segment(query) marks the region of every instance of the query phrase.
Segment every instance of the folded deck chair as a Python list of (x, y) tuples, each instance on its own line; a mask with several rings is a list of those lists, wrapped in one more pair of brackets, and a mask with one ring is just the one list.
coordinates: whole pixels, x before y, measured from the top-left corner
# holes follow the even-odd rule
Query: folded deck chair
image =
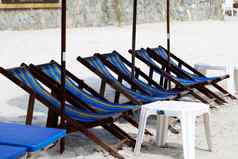
[(33, 126), (25, 125), (10, 123), (1, 123), (0, 121), (0, 144), (3, 144), (13, 146), (25, 147), (27, 152), (35, 152), (47, 147), (52, 144), (53, 144), (62, 138), (66, 135), (66, 131), (61, 129), (49, 128), (44, 128), (37, 126)]
[[(136, 106), (138, 105), (128, 104), (115, 104), (107, 100), (98, 93), (84, 82), (84, 81), (79, 79), (66, 69), (66, 78), (65, 85), (66, 93), (66, 97), (68, 101), (72, 101), (72, 103), (76, 103), (79, 102), (81, 106), (82, 104), (87, 109), (94, 112), (115, 112), (124, 113), (126, 114), (121, 116), (130, 123), (137, 128), (138, 128), (138, 123), (132, 118), (128, 112), (129, 111), (135, 110), (140, 107)], [(53, 61), (49, 63), (43, 64), (35, 66), (36, 65), (31, 64), (30, 67), (31, 72), (42, 82), (49, 87), (50, 87), (55, 84), (59, 86), (60, 88), (61, 72), (61, 67), (57, 62)], [(151, 135), (152, 134), (147, 131), (146, 133)]]
[[(203, 90), (201, 91), (201, 86), (202, 88), (203, 86), (209, 84), (208, 81), (202, 80), (196, 80), (198, 81), (186, 79), (178, 77), (175, 75), (167, 73), (150, 55), (147, 50), (143, 49), (137, 50), (136, 51), (136, 57), (143, 62), (150, 68), (149, 75), (150, 78), (153, 79), (153, 76), (155, 72), (159, 74), (162, 77), (170, 81), (176, 85), (176, 88), (188, 89), (195, 88), (202, 93), (203, 93)], [(210, 104), (213, 100), (214, 101), (219, 104), (223, 104), (223, 102), (214, 98), (210, 100)], [(198, 94), (194, 92), (190, 93), (193, 94), (196, 96), (198, 95)], [(163, 85), (163, 80), (159, 81), (161, 82), (160, 85)], [(128, 53), (132, 53), (130, 49)], [(204, 102), (203, 99), (200, 101)], [(207, 99), (205, 102), (205, 104), (207, 100), (208, 101)], [(210, 99), (210, 96), (209, 97)]]
[[(167, 50), (160, 46), (160, 47), (152, 49), (148, 48), (147, 51), (151, 58), (165, 67), (169, 68), (170, 71), (177, 75), (179, 81), (184, 82), (182, 81), (189, 82), (193, 81), (197, 82), (201, 82), (205, 84), (203, 85), (212, 85), (222, 93), (224, 97), (227, 96), (233, 99), (237, 99), (236, 98), (223, 88), (217, 84), (219, 82), (225, 79), (229, 78), (229, 75), (225, 75), (220, 77), (207, 77), (182, 60), (178, 58), (178, 57), (171, 53), (169, 54), (171, 55), (170, 59), (170, 63), (168, 65), (168, 61)], [(221, 98), (211, 91), (207, 89), (205, 89), (204, 92), (210, 94), (220, 100), (224, 100)], [(202, 89), (204, 88), (206, 87), (202, 87)]]
[[(89, 138), (95, 143), (99, 145), (107, 151), (112, 155), (118, 158), (124, 158), (117, 152), (116, 148), (115, 148), (107, 144), (96, 136), (90, 129), (97, 126), (101, 126), (107, 130), (113, 135), (122, 141), (120, 144), (125, 143), (131, 146), (135, 141), (130, 136), (118, 127), (113, 123), (118, 117), (120, 113), (95, 113), (82, 108), (77, 107), (70, 104), (66, 103), (64, 109), (63, 114), (64, 112), (64, 118), (66, 122), (66, 126), (69, 131), (79, 131)], [(0, 68), (0, 72), (5, 76), (23, 89), (30, 94), (30, 98), (36, 99), (60, 116), (61, 116), (61, 105), (59, 100), (54, 96), (47, 91), (34, 77), (30, 72), (28, 68), (24, 66), (16, 68), (8, 69)], [(28, 111), (28, 119), (32, 119), (33, 111), (30, 114)], [(58, 95), (62, 90), (57, 90)], [(28, 105), (32, 107), (34, 105)], [(33, 101), (29, 103), (34, 103)]]
[(19, 159), (25, 155), (26, 153), (26, 148), (23, 147), (13, 146), (8, 145), (0, 144), (0, 158), (3, 159)]
[(185, 92), (181, 93), (173, 92), (162, 92), (155, 95), (152, 95), (144, 90), (138, 87), (135, 87), (140, 91), (136, 91), (132, 89), (126, 85), (122, 83), (123, 77), (119, 75), (118, 79), (111, 73), (109, 68), (105, 66), (103, 62), (101, 61), (99, 57), (93, 56), (91, 57), (83, 58), (79, 57), (76, 59), (80, 62), (93, 72), (97, 74), (102, 80), (101, 89), (101, 93), (102, 95), (105, 90), (105, 85), (106, 83), (110, 85), (117, 91), (115, 97), (116, 104), (119, 100), (120, 93), (127, 97), (131, 102), (140, 104), (145, 103), (149, 103), (160, 100), (165, 100), (176, 99), (184, 95)]

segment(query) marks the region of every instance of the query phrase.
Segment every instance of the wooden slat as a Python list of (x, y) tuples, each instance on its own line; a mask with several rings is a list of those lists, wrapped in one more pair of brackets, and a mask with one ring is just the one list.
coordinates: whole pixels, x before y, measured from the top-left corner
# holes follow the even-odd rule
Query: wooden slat
[(61, 4), (59, 3), (16, 3), (6, 4), (0, 3), (0, 9), (4, 9), (8, 10), (15, 9), (56, 9), (61, 8)]

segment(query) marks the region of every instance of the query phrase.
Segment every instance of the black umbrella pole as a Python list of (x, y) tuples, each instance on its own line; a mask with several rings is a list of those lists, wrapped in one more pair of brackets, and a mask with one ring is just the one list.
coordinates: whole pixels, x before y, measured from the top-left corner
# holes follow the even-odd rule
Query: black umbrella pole
[[(65, 93), (65, 77), (66, 57), (66, 0), (62, 0), (61, 17), (61, 67), (61, 94), (62, 92), (61, 101), (61, 117), (60, 126), (61, 128), (65, 128), (65, 121), (64, 114), (65, 100), (66, 102)], [(60, 152), (63, 153), (64, 151), (64, 146), (65, 144), (64, 137), (61, 141), (60, 148)]]
[[(166, 25), (167, 29), (167, 42), (168, 58), (168, 64), (170, 67), (170, 47), (171, 43), (170, 38), (170, 0), (166, 0), (166, 9), (167, 7), (166, 12), (166, 23), (167, 27)], [(169, 80), (165, 80), (165, 85), (164, 87), (168, 89), (172, 88), (171, 87), (171, 82)], [(170, 72), (169, 68), (166, 69), (167, 73), (171, 73)]]
[[(167, 26), (167, 49), (170, 54), (170, 0), (168, 0), (166, 1), (167, 5), (166, 3), (167, 10), (166, 13), (167, 11), (166, 15), (167, 14), (166, 18)], [(170, 58), (169, 56), (168, 58)]]
[(137, 17), (137, 0), (134, 0), (133, 5), (133, 19), (132, 34), (132, 78), (135, 78), (135, 62), (136, 50), (135, 52), (136, 44), (136, 33)]

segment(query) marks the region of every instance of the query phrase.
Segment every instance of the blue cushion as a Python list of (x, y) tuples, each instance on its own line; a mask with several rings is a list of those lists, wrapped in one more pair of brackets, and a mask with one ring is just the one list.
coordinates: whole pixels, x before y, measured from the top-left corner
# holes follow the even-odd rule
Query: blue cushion
[(6, 145), (1, 145), (0, 143), (0, 159), (19, 159), (19, 158), (24, 156), (26, 152), (26, 148), (22, 147), (18, 147)]
[(3, 144), (7, 145), (24, 147), (26, 148), (28, 152), (34, 152), (42, 149), (55, 142), (66, 135), (66, 131), (61, 129), (49, 128), (44, 128), (37, 126), (28, 126), (19, 124), (9, 123), (1, 123), (0, 121), (0, 144)]

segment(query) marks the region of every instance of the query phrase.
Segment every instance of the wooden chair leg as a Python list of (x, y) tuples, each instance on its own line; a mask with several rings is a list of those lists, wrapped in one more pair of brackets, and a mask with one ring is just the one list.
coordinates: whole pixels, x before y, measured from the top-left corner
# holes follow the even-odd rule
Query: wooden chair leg
[[(139, 72), (137, 70), (135, 73), (135, 79), (139, 79)], [(134, 91), (136, 91), (136, 87), (133, 85), (131, 85), (131, 89)]]
[(120, 99), (120, 92), (118, 91), (116, 91), (114, 101), (115, 104), (118, 104)]
[(61, 140), (60, 138), (60, 152), (62, 155), (65, 150), (65, 140), (64, 136)]
[(206, 89), (204, 85), (203, 87), (197, 87), (197, 89), (203, 93), (208, 97), (210, 98), (214, 98), (217, 100), (215, 100), (218, 104), (222, 104), (227, 103), (226, 101), (211, 91), (207, 88)]
[[(160, 78), (160, 86), (164, 88), (164, 79), (165, 79), (162, 75)], [(165, 71), (165, 67), (163, 66), (162, 65), (162, 70)]]
[(76, 125), (77, 129), (81, 131), (85, 136), (89, 138), (95, 143), (99, 145), (113, 156), (119, 159), (124, 159), (124, 157), (119, 154), (117, 150), (112, 147), (104, 142), (100, 139), (92, 132), (88, 129), (82, 126), (77, 125), (77, 127)]
[[(114, 103), (118, 104), (120, 99), (120, 92), (118, 91), (116, 91), (115, 96)], [(121, 84), (123, 79), (120, 77), (118, 77), (118, 80)]]
[(105, 95), (106, 83), (102, 78), (100, 90), (100, 94), (103, 98)]
[(123, 141), (123, 144), (127, 144), (128, 146), (132, 146), (132, 148), (135, 144), (135, 140), (122, 130), (114, 124), (109, 124), (111, 125), (103, 125), (103, 128), (110, 132), (111, 134), (120, 140)]
[[(138, 122), (134, 120), (131, 116), (124, 116), (123, 118), (135, 127), (138, 128), (139, 128), (139, 126)], [(146, 129), (145, 131), (145, 135), (149, 135), (152, 136), (154, 135), (150, 132), (148, 132), (150, 131)]]
[(126, 137), (123, 135), (119, 133), (111, 127), (108, 125), (103, 125), (102, 127), (108, 131), (114, 136), (121, 140), (125, 139)]
[(58, 114), (56, 113), (51, 109), (48, 110), (47, 122), (46, 127), (49, 127), (54, 128), (58, 127)]
[[(152, 79), (153, 79), (153, 75), (154, 71), (152, 67), (150, 67), (149, 74), (149, 78)], [(148, 83), (151, 87), (152, 84), (150, 80)]]
[(110, 124), (110, 128), (111, 127), (116, 130), (116, 131), (124, 136), (130, 140), (131, 141), (130, 145), (131, 143), (134, 147), (136, 141), (135, 140), (134, 138), (133, 138), (127, 133), (116, 125), (114, 124)]
[(34, 93), (33, 95), (32, 93), (29, 98), (28, 107), (26, 119), (25, 124), (27, 125), (31, 125), (32, 123), (34, 109), (35, 97)]
[(213, 86), (224, 94), (228, 94), (228, 96), (232, 99), (236, 100), (237, 98), (231, 94), (223, 88), (217, 84), (216, 83), (212, 83)]
[[(54, 128), (58, 127), (58, 114), (53, 111), (53, 110), (49, 108), (48, 111), (47, 122), (46, 127), (49, 127)], [(57, 93), (53, 91), (51, 92), (52, 96), (53, 96), (59, 99), (59, 94), (57, 94)]]
[(193, 91), (189, 92), (191, 93), (191, 95), (203, 103), (208, 104), (212, 104), (210, 103), (202, 97)]

